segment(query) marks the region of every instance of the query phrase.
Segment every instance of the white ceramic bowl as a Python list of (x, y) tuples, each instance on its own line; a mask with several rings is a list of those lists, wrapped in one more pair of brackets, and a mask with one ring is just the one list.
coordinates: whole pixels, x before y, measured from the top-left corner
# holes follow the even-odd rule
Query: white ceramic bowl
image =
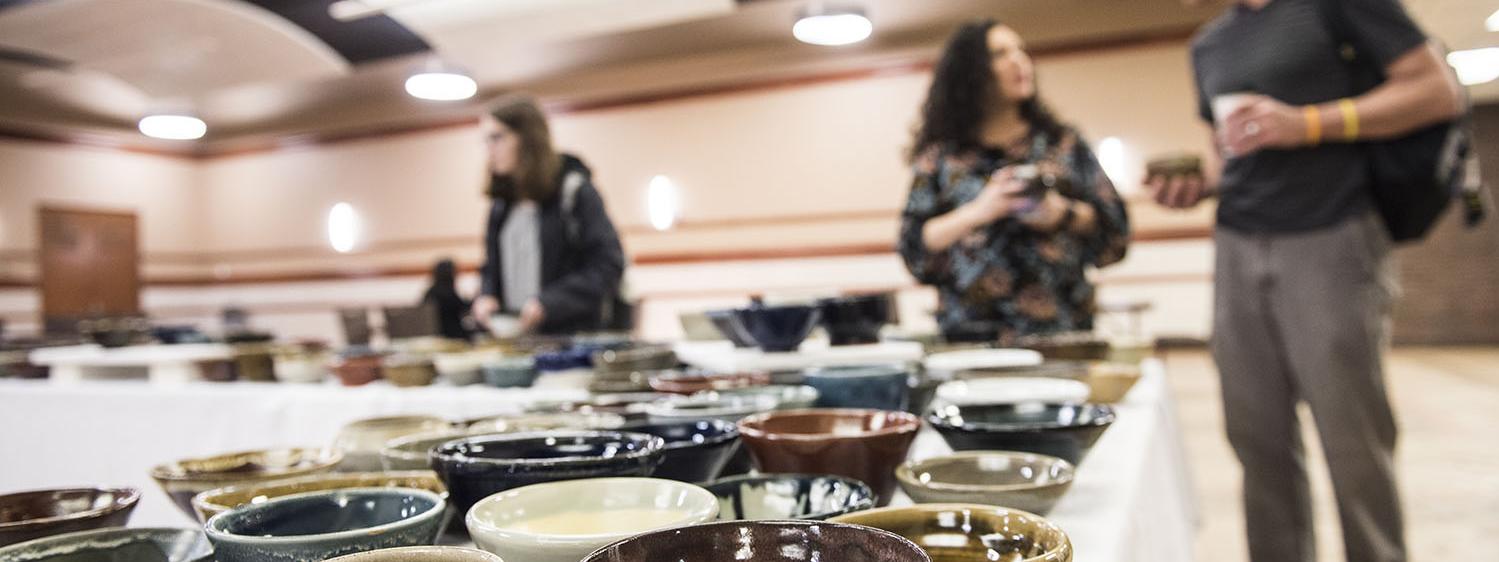
[(492, 495), (480, 501), (468, 512), (465, 522), (475, 545), (507, 560), (533, 562), (576, 562), (602, 546), (648, 531), (698, 524), (715, 520), (720, 504), (715, 495), (695, 485), (670, 480), (647, 478), (598, 478), (545, 483), (526, 486)]
[(483, 378), (481, 368), (485, 361), (499, 357), (499, 353), (475, 351), (467, 351), (451, 353), (438, 353), (433, 356), (434, 367), (441, 378), (456, 386), (465, 386), (482, 382)]
[(292, 354), (280, 354), (273, 356), (273, 373), (277, 381), (289, 383), (319, 383), (326, 379), (330, 372), (329, 365), (333, 355), (329, 353)]
[(939, 386), (935, 394), (938, 401), (953, 405), (1010, 404), (1034, 402), (1051, 403), (1085, 403), (1089, 397), (1091, 390), (1087, 383), (1069, 379), (1037, 377), (998, 377), (947, 382)]
[(1044, 359), (1041, 353), (1032, 350), (1018, 349), (972, 349), (931, 354), (922, 361), (927, 372), (943, 374), (953, 374), (961, 371), (979, 369), (999, 369), (1040, 365)]

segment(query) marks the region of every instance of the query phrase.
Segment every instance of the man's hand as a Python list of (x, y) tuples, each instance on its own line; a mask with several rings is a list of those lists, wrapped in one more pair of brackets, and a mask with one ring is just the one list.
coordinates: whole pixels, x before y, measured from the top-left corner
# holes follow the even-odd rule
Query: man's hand
[(1218, 140), (1225, 150), (1226, 155), (1231, 158), (1244, 156), (1265, 149), (1291, 148), (1305, 145), (1307, 141), (1307, 126), (1306, 117), (1302, 109), (1285, 104), (1264, 95), (1252, 95), (1251, 100), (1228, 115), (1218, 129)]

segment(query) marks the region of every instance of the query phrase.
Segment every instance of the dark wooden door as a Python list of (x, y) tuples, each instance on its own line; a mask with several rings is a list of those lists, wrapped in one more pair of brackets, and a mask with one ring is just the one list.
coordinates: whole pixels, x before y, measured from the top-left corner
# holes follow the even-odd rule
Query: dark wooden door
[(40, 263), (42, 307), (45, 325), (54, 326), (81, 318), (131, 316), (140, 314), (137, 221), (135, 214), (128, 213), (41, 207), (40, 212)]

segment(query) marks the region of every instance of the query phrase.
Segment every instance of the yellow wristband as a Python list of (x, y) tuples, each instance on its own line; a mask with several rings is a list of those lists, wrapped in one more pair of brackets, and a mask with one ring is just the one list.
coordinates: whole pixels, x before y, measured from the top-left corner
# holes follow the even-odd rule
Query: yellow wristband
[(1308, 145), (1315, 146), (1321, 143), (1323, 132), (1323, 126), (1318, 108), (1313, 105), (1308, 105), (1303, 108), (1306, 122), (1307, 132), (1306, 131)]
[(1359, 135), (1359, 115), (1355, 103), (1350, 99), (1345, 98), (1338, 102), (1344, 121), (1344, 135), (1346, 140), (1351, 141), (1357, 140)]

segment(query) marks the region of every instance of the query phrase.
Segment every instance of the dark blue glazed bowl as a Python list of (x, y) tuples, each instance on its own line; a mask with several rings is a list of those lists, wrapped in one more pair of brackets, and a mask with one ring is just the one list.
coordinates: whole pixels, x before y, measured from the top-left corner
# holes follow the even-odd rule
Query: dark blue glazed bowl
[(843, 408), (903, 411), (907, 408), (911, 390), (909, 382), (910, 372), (900, 365), (867, 365), (810, 369), (803, 372), (803, 384), (818, 390), (817, 408)]
[(201, 530), (194, 529), (138, 528), (110, 528), (61, 534), (0, 548), (0, 560), (11, 562), (213, 562), (213, 549)]
[(890, 319), (891, 301), (889, 295), (869, 295), (818, 300), (817, 304), (822, 316), (822, 324), (826, 329), (833, 346), (867, 344), (879, 342), (879, 332)]
[(756, 346), (755, 342), (743, 329), (737, 322), (735, 318), (734, 310), (714, 310), (705, 312), (706, 316), (718, 331), (737, 348), (751, 348)]
[(662, 462), (652, 476), (692, 483), (705, 482), (718, 477), (739, 446), (737, 425), (723, 420), (711, 419), (677, 422), (628, 424), (618, 429), (625, 432), (640, 433), (661, 437), (665, 442)]
[(1106, 405), (1083, 404), (991, 404), (990, 405), (946, 406), (934, 411), (927, 419), (954, 450), (998, 450), (1026, 452), (1059, 457), (1077, 466), (1116, 418), (1113, 408)]
[(794, 352), (806, 338), (817, 324), (820, 318), (820, 310), (812, 306), (793, 305), (789, 306), (756, 306), (733, 310), (733, 321), (765, 352)]
[(212, 517), (204, 526), (218, 562), (240, 562), (320, 560), (343, 555), (388, 548), (434, 544), (448, 519), (447, 504), (441, 496), (430, 491), (408, 488), (351, 488), (291, 495), (231, 510)]
[(722, 520), (780, 520), (795, 519), (822, 520), (839, 515), (874, 508), (875, 495), (867, 485), (855, 479), (830, 475), (792, 474), (768, 474), (721, 479), (704, 485), (705, 489), (719, 497), (720, 507), (718, 518)]
[(651, 476), (661, 462), (665, 447), (664, 439), (653, 435), (612, 431), (551, 431), (543, 433), (522, 433), (485, 435), (453, 440), (434, 447), (429, 454), (430, 465), (448, 488), (450, 500), (459, 513), (466, 513), (478, 501), (490, 495), (524, 485), (571, 479), (622, 476)]

